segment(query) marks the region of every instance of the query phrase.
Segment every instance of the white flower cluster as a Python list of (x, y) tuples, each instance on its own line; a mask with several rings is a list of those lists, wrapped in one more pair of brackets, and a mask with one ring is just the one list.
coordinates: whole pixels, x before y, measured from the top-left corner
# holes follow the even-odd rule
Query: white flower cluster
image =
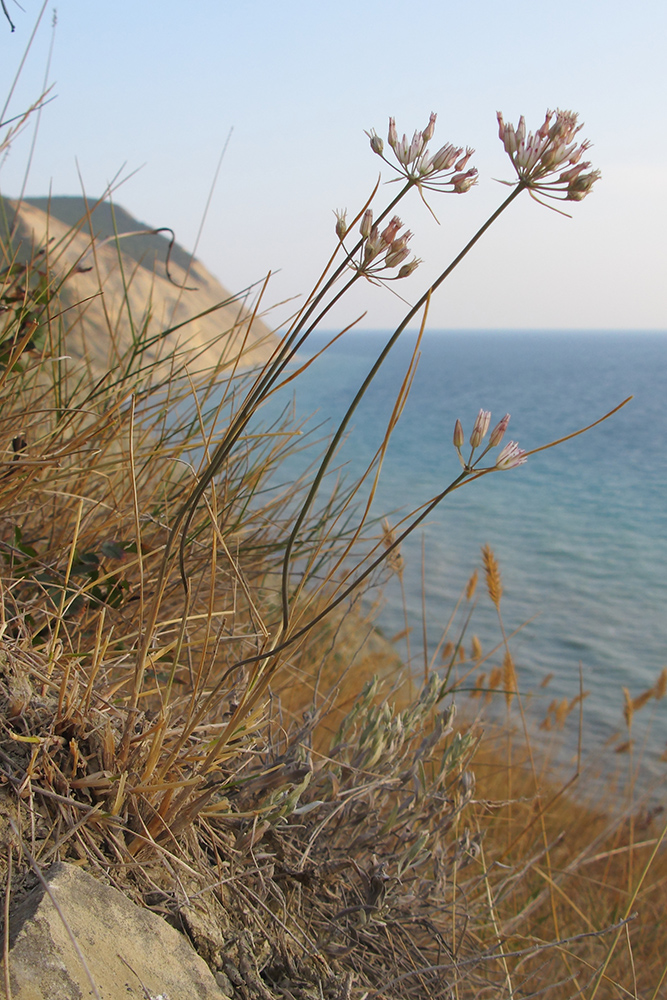
[(594, 183), (600, 176), (600, 170), (589, 171), (591, 163), (581, 159), (591, 144), (587, 140), (580, 143), (574, 138), (583, 126), (577, 124), (578, 116), (574, 112), (557, 110), (556, 112), (547, 111), (544, 123), (535, 133), (526, 133), (525, 118), (521, 116), (517, 127), (504, 122), (502, 113), (498, 112), (499, 136), (513, 164), (520, 182), (529, 189), (540, 191), (543, 195), (560, 200), (580, 201), (589, 193)]

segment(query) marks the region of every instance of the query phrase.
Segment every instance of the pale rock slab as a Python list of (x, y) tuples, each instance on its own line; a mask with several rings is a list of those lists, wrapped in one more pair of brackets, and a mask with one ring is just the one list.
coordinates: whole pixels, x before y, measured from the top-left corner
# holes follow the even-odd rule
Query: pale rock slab
[[(76, 866), (58, 862), (45, 873), (45, 879), (59, 908), (41, 884), (15, 909), (10, 918), (10, 946), (9, 963), (12, 1000), (88, 1000), (95, 995), (63, 921), (67, 923), (77, 942), (102, 1000), (226, 1000), (226, 994), (221, 990), (205, 962), (198, 956), (187, 939), (157, 915), (139, 907), (117, 890), (100, 882)], [(0, 997), (6, 1000), (3, 973), (0, 977)]]

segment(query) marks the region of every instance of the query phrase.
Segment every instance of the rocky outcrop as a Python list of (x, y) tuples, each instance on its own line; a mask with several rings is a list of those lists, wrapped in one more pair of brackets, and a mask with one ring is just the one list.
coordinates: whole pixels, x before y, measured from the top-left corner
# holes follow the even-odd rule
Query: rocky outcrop
[[(45, 873), (46, 887), (40, 883), (10, 915), (9, 977), (12, 1000), (81, 1000), (97, 996), (101, 1000), (224, 1000), (226, 996), (203, 960), (196, 953), (187, 939), (155, 913), (137, 906), (118, 890), (97, 880), (74, 865), (58, 862)], [(0, 975), (0, 997), (5, 998), (4, 975)]]

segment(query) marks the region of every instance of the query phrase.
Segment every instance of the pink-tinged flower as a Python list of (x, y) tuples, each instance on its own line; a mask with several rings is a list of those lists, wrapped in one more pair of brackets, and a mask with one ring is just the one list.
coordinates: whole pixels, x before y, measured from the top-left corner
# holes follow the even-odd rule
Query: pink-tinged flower
[(492, 448), (497, 446), (501, 441), (505, 433), (510, 420), (510, 414), (507, 413), (496, 426), (492, 432), (489, 441), (489, 447)]
[(453, 437), (453, 443), (456, 449), (459, 450), (461, 449), (464, 443), (464, 433), (460, 419), (457, 419), (455, 425)]
[(496, 461), (495, 467), (500, 470), (504, 470), (513, 468), (525, 463), (527, 460), (525, 450), (521, 449), (516, 442), (510, 441), (502, 450), (499, 454)]
[(505, 123), (502, 114), (498, 111), (499, 136), (512, 162), (520, 183), (527, 187), (533, 195), (537, 192), (555, 200), (580, 201), (588, 194), (600, 176), (600, 170), (587, 170), (592, 166), (589, 161), (580, 162), (591, 144), (587, 140), (580, 143), (576, 137), (581, 128), (576, 113), (558, 110), (554, 112), (547, 111), (545, 121), (535, 133), (527, 133), (524, 117), (520, 118), (516, 130), (511, 123)]
[(381, 237), (384, 242), (388, 244), (392, 243), (395, 239), (399, 230), (403, 225), (398, 216), (394, 216), (384, 231), (382, 232)]
[(488, 431), (491, 415), (490, 411), (485, 411), (481, 408), (478, 414), (471, 434), (469, 443), (473, 449), (478, 448)]
[[(413, 236), (409, 229), (399, 236), (403, 224), (398, 216), (394, 216), (381, 233), (378, 224), (372, 225), (373, 215), (372, 210), (368, 209), (364, 214), (360, 226), (363, 244), (359, 261), (354, 262), (350, 261), (350, 266), (370, 280), (396, 280), (407, 276), (412, 273), (421, 261), (417, 257), (408, 263), (404, 263), (409, 255), (408, 243)], [(391, 276), (384, 272), (401, 266), (399, 273)]]

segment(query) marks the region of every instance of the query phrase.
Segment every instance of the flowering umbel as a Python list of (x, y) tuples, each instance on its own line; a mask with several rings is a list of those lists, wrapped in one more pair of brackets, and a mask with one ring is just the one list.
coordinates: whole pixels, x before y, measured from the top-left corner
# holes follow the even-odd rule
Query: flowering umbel
[(437, 152), (430, 154), (427, 147), (435, 131), (436, 113), (431, 113), (428, 124), (424, 130), (415, 132), (410, 142), (405, 134), (399, 139), (394, 118), (389, 118), (388, 141), (398, 165), (390, 161), (384, 154), (384, 143), (374, 130), (366, 133), (369, 137), (372, 150), (402, 176), (421, 190), (425, 188), (452, 193), (466, 193), (476, 182), (477, 170), (473, 167), (466, 170), (468, 162), (475, 150), (468, 148), (456, 147), (448, 143), (441, 147)]
[[(417, 258), (407, 261), (410, 254), (408, 244), (413, 234), (408, 230), (401, 232), (403, 224), (398, 216), (393, 216), (387, 225), (381, 230), (378, 224), (373, 222), (373, 211), (369, 208), (363, 214), (359, 227), (362, 241), (358, 260), (350, 260), (350, 266), (369, 279), (395, 280), (406, 277), (414, 271), (421, 261)], [(335, 213), (337, 218), (336, 232), (341, 241), (347, 231), (343, 213)], [(384, 273), (399, 268), (395, 274)]]
[(587, 195), (600, 176), (600, 170), (589, 170), (591, 163), (582, 159), (591, 144), (587, 139), (580, 143), (575, 137), (583, 126), (578, 124), (578, 115), (572, 111), (547, 111), (544, 122), (535, 133), (526, 133), (525, 118), (521, 116), (517, 127), (504, 122), (502, 113), (498, 112), (499, 136), (518, 176), (519, 181), (533, 193), (537, 191), (543, 195), (557, 200), (580, 201)]
[(525, 463), (527, 459), (525, 451), (519, 447), (516, 442), (511, 441), (502, 449), (493, 465), (484, 470), (478, 468), (480, 461), (491, 449), (499, 445), (504, 435), (510, 420), (510, 415), (506, 414), (493, 429), (487, 445), (473, 462), (474, 452), (478, 449), (486, 437), (490, 424), (491, 412), (480, 409), (475, 421), (469, 440), (471, 451), (467, 463), (463, 458), (461, 450), (464, 443), (464, 434), (461, 422), (457, 419), (453, 436), (453, 443), (458, 453), (460, 462), (466, 472), (481, 471), (491, 471), (491, 469), (506, 470)]

